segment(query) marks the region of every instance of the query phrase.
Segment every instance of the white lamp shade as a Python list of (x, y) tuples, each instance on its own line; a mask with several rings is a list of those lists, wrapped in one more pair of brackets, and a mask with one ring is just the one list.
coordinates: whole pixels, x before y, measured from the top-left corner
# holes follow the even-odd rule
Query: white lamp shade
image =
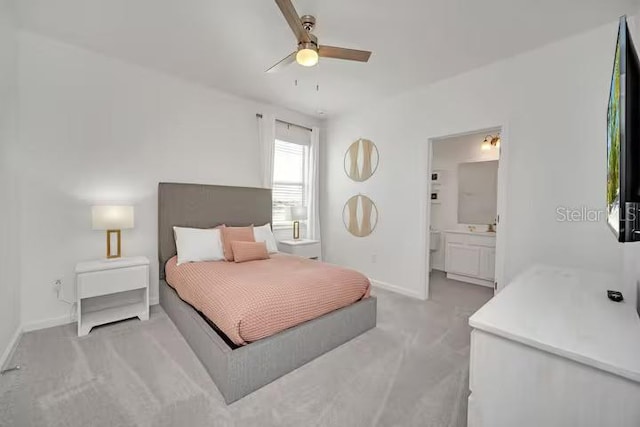
[(295, 206), (290, 208), (290, 219), (294, 221), (306, 220), (308, 215), (307, 210), (307, 208), (303, 206)]
[(129, 229), (134, 227), (134, 210), (133, 206), (92, 206), (92, 225), (94, 230), (112, 230)]

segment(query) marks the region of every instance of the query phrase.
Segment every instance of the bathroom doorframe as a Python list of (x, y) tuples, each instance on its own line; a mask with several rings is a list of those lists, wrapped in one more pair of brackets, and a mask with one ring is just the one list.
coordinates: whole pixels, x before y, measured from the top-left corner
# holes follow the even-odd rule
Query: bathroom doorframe
[(497, 213), (499, 220), (496, 236), (496, 257), (494, 294), (499, 292), (505, 287), (505, 262), (508, 222), (506, 201), (508, 180), (508, 162), (509, 142), (508, 124), (506, 123), (500, 125), (484, 127), (478, 129), (456, 133), (450, 133), (429, 138), (423, 149), (421, 173), (421, 197), (422, 212), (419, 230), (421, 230), (422, 240), (421, 249), (424, 268), (422, 272), (422, 282), (424, 286), (424, 299), (430, 299), (429, 277), (430, 261), (430, 239), (431, 211), (432, 204), (430, 199), (431, 187), (430, 173), (432, 169), (433, 149), (433, 143), (445, 139), (487, 132), (499, 132), (501, 137), (498, 170)]

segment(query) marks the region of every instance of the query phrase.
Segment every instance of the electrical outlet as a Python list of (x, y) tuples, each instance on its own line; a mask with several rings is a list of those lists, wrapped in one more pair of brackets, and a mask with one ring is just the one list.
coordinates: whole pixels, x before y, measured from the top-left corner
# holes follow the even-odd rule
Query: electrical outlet
[(371, 263), (375, 264), (376, 262), (377, 264), (377, 254), (372, 254), (371, 257)]

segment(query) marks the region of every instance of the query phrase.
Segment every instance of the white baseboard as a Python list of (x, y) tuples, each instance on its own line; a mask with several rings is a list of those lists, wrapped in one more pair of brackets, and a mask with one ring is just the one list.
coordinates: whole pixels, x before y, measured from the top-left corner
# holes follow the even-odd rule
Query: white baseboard
[[(77, 322), (68, 315), (58, 317), (36, 321), (24, 324), (22, 328), (22, 332), (27, 332), (49, 328), (68, 324)], [(159, 304), (159, 296), (154, 298), (150, 298), (149, 301), (150, 306)]]
[(423, 293), (420, 293), (409, 290), (384, 282), (373, 279), (369, 279), (374, 287), (376, 287), (413, 298), (423, 300), (427, 299)]
[(24, 324), (22, 328), (23, 332), (28, 332), (43, 329), (74, 323), (75, 321), (68, 315), (58, 317), (36, 321)]
[(19, 325), (16, 329), (7, 347), (4, 351), (0, 357), (0, 370), (5, 369), (7, 363), (11, 358), (16, 348), (23, 331)]
[(473, 284), (487, 287), (494, 288), (494, 283), (491, 281), (469, 277), (452, 273), (447, 273), (447, 278), (450, 279), (459, 281)]

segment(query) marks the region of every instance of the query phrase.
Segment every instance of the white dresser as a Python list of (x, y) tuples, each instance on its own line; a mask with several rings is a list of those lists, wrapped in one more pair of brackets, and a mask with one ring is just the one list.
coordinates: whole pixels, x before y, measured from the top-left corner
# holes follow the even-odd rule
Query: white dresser
[(620, 283), (603, 274), (542, 266), (537, 266), (521, 275), (471, 317), (468, 323), (472, 326), (468, 416), (468, 427), (640, 427), (640, 319), (632, 303), (614, 303), (607, 298), (606, 290), (620, 288)]
[(445, 269), (448, 278), (490, 287), (494, 288), (495, 272), (495, 261), (496, 233), (450, 230), (445, 232)]

